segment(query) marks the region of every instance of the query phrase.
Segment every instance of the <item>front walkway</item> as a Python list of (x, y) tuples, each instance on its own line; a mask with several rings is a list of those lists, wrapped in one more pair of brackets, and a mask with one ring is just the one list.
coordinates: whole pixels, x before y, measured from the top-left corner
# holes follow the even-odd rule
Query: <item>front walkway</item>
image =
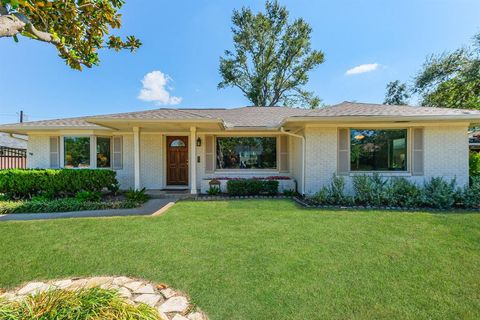
[(150, 215), (154, 214), (172, 202), (176, 202), (179, 198), (171, 197), (172, 198), (152, 199), (139, 208), (127, 209), (113, 209), (101, 210), (81, 211), (69, 212), (47, 213), (19, 213), (3, 215), (0, 215), (0, 221), (29, 220), (54, 219), (65, 218), (101, 217), (125, 216), (146, 215)]

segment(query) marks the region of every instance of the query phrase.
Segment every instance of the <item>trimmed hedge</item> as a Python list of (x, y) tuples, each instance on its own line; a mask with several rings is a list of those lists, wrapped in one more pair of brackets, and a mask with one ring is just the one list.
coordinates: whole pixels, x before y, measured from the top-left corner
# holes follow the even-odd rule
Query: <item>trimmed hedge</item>
[(278, 194), (279, 182), (275, 180), (269, 180), (247, 179), (241, 180), (227, 180), (227, 193), (232, 196), (262, 195), (273, 195)]
[(66, 196), (71, 196), (81, 191), (98, 192), (106, 188), (110, 190), (115, 190), (119, 184), (116, 178), (116, 172), (111, 170), (97, 169), (9, 169), (7, 170), (0, 170), (0, 193), (5, 193), (7, 197), (15, 199), (22, 198), (30, 198), (36, 195), (43, 194), (49, 197)]
[(39, 200), (25, 201), (0, 201), (0, 214), (21, 213), (43, 213), (66, 212), (74, 211), (93, 210), (116, 209), (121, 209), (134, 208), (140, 206), (142, 202), (126, 201), (84, 201), (73, 198), (62, 198), (64, 199), (49, 200), (37, 201)]

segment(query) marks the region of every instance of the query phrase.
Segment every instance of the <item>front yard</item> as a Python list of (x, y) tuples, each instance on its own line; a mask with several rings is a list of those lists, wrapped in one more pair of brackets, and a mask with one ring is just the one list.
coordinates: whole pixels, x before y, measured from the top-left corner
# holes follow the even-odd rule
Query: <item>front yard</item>
[(80, 219), (0, 223), (0, 287), (11, 287), (30, 280), (92, 275), (128, 275), (167, 283), (189, 294), (195, 303), (213, 319), (374, 319), (445, 319), (449, 318), (478, 319), (480, 315), (480, 214), (452, 213), (443, 214), (372, 211), (333, 211), (300, 209), (288, 200), (254, 200), (248, 201), (198, 202), (180, 202), (164, 216), (92, 219)]

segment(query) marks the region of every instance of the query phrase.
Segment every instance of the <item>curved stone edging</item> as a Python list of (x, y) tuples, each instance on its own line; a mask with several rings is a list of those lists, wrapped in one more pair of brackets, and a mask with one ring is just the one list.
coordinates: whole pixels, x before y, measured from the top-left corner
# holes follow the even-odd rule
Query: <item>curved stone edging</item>
[(13, 290), (0, 294), (0, 298), (12, 301), (23, 299), (27, 296), (54, 289), (77, 290), (85, 288), (99, 287), (103, 289), (113, 289), (118, 291), (120, 295), (128, 301), (136, 305), (143, 303), (155, 308), (159, 312), (161, 320), (208, 320), (208, 318), (203, 312), (190, 302), (190, 300), (185, 294), (171, 288), (164, 284), (156, 284), (146, 281), (122, 276), (117, 277), (102, 277), (74, 278), (59, 280), (54, 280), (43, 282), (29, 282)]

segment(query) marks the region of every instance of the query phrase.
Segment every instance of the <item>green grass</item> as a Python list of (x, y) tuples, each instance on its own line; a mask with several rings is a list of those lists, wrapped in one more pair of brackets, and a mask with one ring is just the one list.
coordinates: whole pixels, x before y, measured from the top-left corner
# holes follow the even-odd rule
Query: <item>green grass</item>
[(248, 201), (196, 202), (180, 202), (163, 216), (95, 219), (78, 219), (0, 223), (0, 286), (11, 287), (30, 280), (92, 275), (128, 275), (166, 283), (189, 294), (197, 305), (214, 319), (480, 319), (480, 214), (456, 213), (447, 214), (370, 211), (336, 211), (300, 209), (288, 200), (253, 200)]

